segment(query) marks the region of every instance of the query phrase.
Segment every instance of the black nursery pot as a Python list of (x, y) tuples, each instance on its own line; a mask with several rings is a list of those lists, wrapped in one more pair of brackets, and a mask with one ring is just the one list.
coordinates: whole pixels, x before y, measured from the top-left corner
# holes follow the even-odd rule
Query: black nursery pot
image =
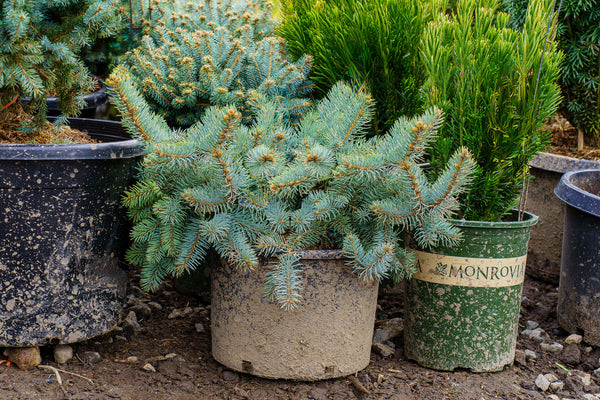
[[(99, 89), (94, 92), (84, 95), (83, 99), (84, 101), (84, 106), (82, 107), (80, 117), (83, 118), (98, 118), (102, 112), (102, 107), (109, 104), (109, 93), (108, 88), (103, 80), (99, 78), (96, 78), (100, 87)], [(57, 116), (61, 113), (60, 104), (57, 97), (51, 96), (46, 98), (47, 110), (48, 116)]]
[(574, 332), (582, 331), (586, 342), (595, 346), (600, 346), (600, 170), (580, 170), (564, 174), (555, 190), (557, 197), (565, 203), (565, 215), (558, 301), (557, 312), (559, 324), (567, 331)]
[(100, 142), (93, 144), (59, 145), (0, 145), (0, 346), (10, 347), (33, 346), (55, 343), (73, 343), (104, 333), (115, 326), (122, 308), (127, 281), (127, 271), (118, 261), (117, 253), (119, 228), (124, 216), (120, 204), (122, 193), (131, 181), (139, 159), (146, 153), (142, 143), (126, 137), (120, 123), (110, 121), (71, 119), (70, 126), (86, 131)]

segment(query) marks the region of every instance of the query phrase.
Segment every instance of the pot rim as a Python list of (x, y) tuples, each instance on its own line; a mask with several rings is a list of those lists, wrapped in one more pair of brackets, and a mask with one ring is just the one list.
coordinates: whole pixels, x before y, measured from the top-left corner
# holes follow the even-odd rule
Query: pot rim
[(300, 257), (302, 259), (345, 259), (347, 258), (342, 249), (336, 249), (334, 250), (301, 250), (296, 252)]
[(560, 173), (564, 173), (572, 171), (594, 168), (595, 169), (600, 169), (600, 161), (596, 161), (576, 158), (562, 155), (545, 152), (540, 152), (530, 161), (529, 166), (533, 168)]
[(600, 169), (587, 169), (568, 172), (563, 175), (560, 180), (554, 191), (555, 195), (566, 204), (577, 209), (597, 217), (600, 217), (600, 197), (577, 186), (572, 181), (573, 177), (577, 175), (583, 175), (592, 174), (597, 175), (600, 179)]
[[(45, 160), (74, 160), (97, 159), (120, 159), (141, 157), (147, 153), (145, 144), (139, 140), (116, 135), (114, 129), (121, 126), (122, 122), (81, 118), (71, 118), (67, 119), (77, 125), (90, 124), (89, 128), (85, 129), (90, 136), (108, 140), (104, 142), (80, 144), (0, 144), (0, 160), (30, 161)], [(77, 129), (84, 130), (78, 125)], [(49, 116), (49, 120), (56, 119)], [(105, 128), (107, 132), (102, 132)]]
[[(448, 219), (446, 220), (455, 226), (460, 227), (485, 228), (488, 229), (508, 229), (530, 227), (534, 225), (538, 222), (538, 216), (532, 213), (523, 210), (523, 212), (525, 218), (521, 221), (516, 220), (512, 221), (475, 221), (463, 219)], [(511, 214), (514, 215), (519, 211), (517, 210), (511, 210)]]

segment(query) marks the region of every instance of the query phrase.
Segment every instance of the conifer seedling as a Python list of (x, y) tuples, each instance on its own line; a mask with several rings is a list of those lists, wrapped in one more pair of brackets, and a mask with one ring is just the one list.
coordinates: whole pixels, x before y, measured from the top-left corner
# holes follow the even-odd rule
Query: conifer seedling
[(400, 243), (403, 230), (411, 229), (420, 245), (453, 244), (460, 238), (460, 231), (445, 220), (458, 208), (456, 196), (464, 191), (470, 176), (473, 161), (467, 149), (458, 149), (437, 181), (429, 181), (419, 165), (444, 118), (439, 110), (433, 109), (414, 119), (398, 119), (388, 134), (367, 140), (364, 135), (373, 114), (373, 100), (365, 91), (338, 83), (319, 104), (308, 111), (300, 121), (292, 122), (286, 118), (286, 108), (263, 93), (253, 92), (252, 119), (243, 123), (243, 113), (233, 105), (208, 107), (200, 120), (187, 129), (171, 128), (162, 117), (151, 110), (134, 79), (124, 70), (113, 77), (116, 104), (124, 118), (124, 124), (132, 135), (145, 141), (149, 150), (138, 177), (140, 181), (125, 194), (124, 202), (135, 225), (131, 233), (133, 244), (128, 253), (129, 262), (141, 267), (143, 289), (153, 290), (168, 276), (177, 276), (199, 267), (210, 247), (240, 268), (251, 270), (257, 266), (259, 257), (272, 257), (276, 259), (265, 286), (265, 295), (287, 309), (293, 309), (302, 299), (302, 278), (297, 251), (314, 248), (342, 248), (356, 274), (362, 279), (380, 279), (386, 276), (402, 279), (412, 274), (414, 258)]
[(312, 87), (307, 78), (313, 59), (306, 56), (294, 63), (288, 61), (282, 40), (274, 35), (275, 25), (272, 16), (271, 4), (261, 0), (223, 2), (208, 0), (202, 0), (195, 2), (150, 0), (149, 7), (137, 10), (142, 31), (146, 33), (139, 44), (125, 59), (129, 74), (141, 90), (152, 110), (162, 116), (171, 126), (188, 127), (201, 118), (208, 106), (215, 105), (236, 104), (248, 120), (247, 103), (254, 100), (248, 96), (249, 91), (254, 90), (266, 95), (286, 109), (287, 118), (297, 120), (311, 103), (306, 97)]

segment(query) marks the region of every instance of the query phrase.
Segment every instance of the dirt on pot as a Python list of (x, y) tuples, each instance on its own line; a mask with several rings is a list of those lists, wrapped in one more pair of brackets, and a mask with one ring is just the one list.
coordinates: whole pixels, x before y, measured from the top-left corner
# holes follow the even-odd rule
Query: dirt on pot
[[(470, 400), (507, 399), (600, 399), (599, 368), (600, 348), (589, 346), (577, 336), (570, 336), (559, 327), (556, 317), (557, 287), (526, 278), (522, 303), (515, 364), (497, 373), (474, 374), (468, 371), (440, 372), (420, 367), (404, 357), (402, 340), (403, 296), (385, 291), (379, 297), (375, 339), (369, 367), (352, 376), (312, 383), (263, 379), (225, 369), (212, 358), (210, 350), (210, 307), (208, 295), (186, 296), (177, 293), (169, 283), (152, 295), (144, 294), (137, 285), (140, 277), (134, 276), (120, 325), (105, 335), (70, 346), (74, 356), (63, 364), (56, 364), (52, 346), (42, 348), (42, 367), (29, 371), (18, 370), (14, 365), (0, 364), (0, 399), (122, 399), (126, 400), (149, 399), (313, 399), (317, 400), (334, 399)], [(62, 353), (56, 358), (63, 362)], [(64, 345), (55, 350), (64, 350)]]

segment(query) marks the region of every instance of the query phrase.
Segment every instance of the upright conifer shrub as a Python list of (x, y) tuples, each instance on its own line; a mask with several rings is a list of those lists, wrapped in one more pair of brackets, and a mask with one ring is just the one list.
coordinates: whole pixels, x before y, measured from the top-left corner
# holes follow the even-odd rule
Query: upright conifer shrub
[[(189, 126), (199, 119), (210, 105), (236, 104), (244, 110), (252, 100), (247, 94), (251, 89), (267, 95), (274, 101), (278, 101), (288, 118), (292, 120), (298, 119), (311, 103), (303, 98), (312, 88), (307, 78), (312, 62), (311, 57), (303, 57), (296, 63), (288, 62), (282, 40), (273, 35), (275, 25), (271, 15), (271, 5), (261, 0), (218, 2), (207, 0), (188, 2), (176, 1), (172, 4), (158, 0), (151, 0), (151, 8), (138, 11), (147, 17), (140, 18), (143, 31), (148, 34), (141, 39), (141, 45), (132, 51), (127, 58), (128, 69), (132, 78), (141, 89), (152, 110), (164, 117), (171, 126)], [(150, 26), (149, 21), (158, 14), (162, 16)]]
[(337, 84), (327, 97), (295, 124), (285, 118), (285, 106), (255, 91), (251, 122), (242, 123), (243, 113), (234, 106), (209, 107), (199, 121), (185, 130), (170, 128), (163, 117), (151, 111), (134, 79), (123, 70), (121, 75), (113, 77), (116, 103), (131, 134), (145, 141), (149, 151), (139, 175), (139, 182), (127, 192), (124, 202), (135, 225), (132, 231), (133, 245), (128, 253), (128, 260), (142, 269), (142, 284), (145, 290), (155, 289), (166, 276), (176, 276), (198, 267), (210, 246), (240, 268), (251, 269), (257, 266), (259, 257), (275, 257), (277, 261), (266, 282), (265, 294), (286, 309), (291, 309), (300, 301), (302, 288), (297, 251), (314, 247), (343, 248), (357, 274), (364, 279), (379, 279), (390, 274), (399, 279), (412, 273), (413, 256), (398, 244), (401, 229), (414, 229), (416, 238), (422, 245), (453, 244), (460, 238), (460, 232), (445, 220), (457, 207), (456, 196), (464, 190), (472, 165), (468, 151), (460, 148), (451, 158), (444, 173), (435, 182), (428, 181), (419, 165), (442, 120), (441, 112), (433, 110), (416, 119), (398, 119), (388, 134), (367, 141), (364, 136), (373, 114), (373, 99), (363, 91)]
[(309, 78), (315, 82), (318, 94), (324, 96), (339, 79), (365, 86), (372, 94), (376, 104), (372, 129), (374, 133), (385, 133), (399, 116), (416, 116), (422, 109), (422, 102), (419, 90), (424, 80), (424, 72), (419, 55), (419, 45), (426, 22), (426, 2), (416, 0), (282, 0), (283, 20), (278, 31), (287, 42), (292, 56), (299, 57), (307, 53), (315, 58), (315, 65)]
[(446, 14), (446, 4), (440, 4), (438, 18), (426, 28), (423, 40), (423, 60), (428, 77), (423, 89), (429, 105), (436, 105), (443, 109), (447, 120), (440, 130), (440, 135), (433, 147), (431, 161), (435, 170), (444, 165), (458, 147), (465, 146), (473, 153), (477, 166), (470, 191), (461, 198), (461, 214), (469, 220), (498, 221), (517, 205), (528, 174), (528, 163), (536, 153), (546, 148), (550, 138), (539, 130), (545, 121), (556, 109), (560, 100), (560, 90), (557, 83), (562, 56), (553, 40), (551, 26), (556, 16), (552, 9), (552, 0), (531, 0), (522, 30), (508, 28), (509, 15), (498, 11), (498, 0), (459, 0), (456, 9), (450, 14)]
[(59, 99), (64, 115), (76, 115), (83, 104), (82, 96), (92, 88), (94, 83), (88, 76), (88, 71), (77, 55), (82, 48), (90, 45), (96, 38), (114, 34), (121, 23), (116, 0), (0, 0), (0, 120), (6, 122), (16, 118), (21, 106), (20, 98), (30, 97), (31, 101), (26, 108), (27, 113), (35, 116), (35, 124), (28, 127), (39, 127), (45, 122), (46, 110), (46, 98), (49, 93), (54, 93)]

